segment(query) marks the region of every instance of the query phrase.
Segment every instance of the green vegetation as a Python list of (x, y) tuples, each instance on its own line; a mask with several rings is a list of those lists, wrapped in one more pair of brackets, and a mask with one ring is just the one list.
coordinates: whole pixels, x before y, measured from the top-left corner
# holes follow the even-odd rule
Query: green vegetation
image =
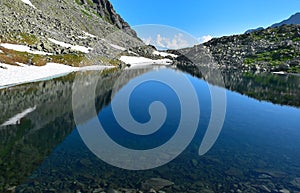
[(93, 6), (94, 5), (92, 0), (87, 0), (87, 4), (90, 6)]
[(83, 9), (81, 9), (81, 12), (89, 18), (92, 18), (92, 16), (88, 13), (89, 12)]
[(84, 4), (80, 1), (82, 0), (75, 0), (76, 4), (81, 5), (82, 5)]
[(86, 59), (84, 54), (68, 54), (54, 55), (48, 56), (32, 54), (24, 52), (20, 52), (3, 48), (0, 48), (3, 52), (4, 53), (0, 53), (0, 62), (12, 65), (18, 65), (17, 62), (26, 64), (30, 63), (36, 66), (42, 66), (51, 61), (52, 62), (59, 63), (76, 67), (80, 66), (89, 65), (90, 65), (90, 62)]
[(85, 59), (85, 55), (83, 54), (61, 54), (63, 55), (58, 55), (50, 56), (52, 62), (64, 64), (69, 65), (76, 67), (82, 66), (83, 64), (84, 63), (86, 64), (84, 65), (88, 65), (88, 62), (86, 61), (84, 62), (84, 61)]
[(0, 38), (2, 42), (16, 44), (25, 44), (32, 45), (38, 42), (39, 40), (35, 35), (22, 32), (17, 32), (10, 34), (6, 36), (4, 35), (0, 35)]
[(294, 38), (291, 40), (295, 42), (300, 41), (300, 37), (295, 37), (297, 38)]
[(291, 69), (287, 72), (294, 73), (299, 73), (300, 75), (300, 67), (298, 66), (299, 67), (295, 66), (297, 67), (291, 67)]
[(286, 40), (299, 41), (300, 39), (299, 35), (298, 28), (297, 26), (287, 25), (288, 26), (283, 26), (279, 28), (270, 28), (263, 30), (261, 30), (250, 33), (250, 37), (255, 41), (264, 40), (266, 40), (270, 42), (280, 42)]
[(117, 59), (112, 59), (104, 57), (100, 57), (99, 59), (102, 63), (107, 64), (109, 64), (113, 66), (119, 66), (121, 63), (121, 61)]
[(292, 59), (300, 55), (300, 52), (298, 52), (292, 49), (279, 49), (277, 50), (268, 51), (249, 56), (244, 60), (245, 65), (246, 64), (253, 64), (257, 62), (267, 62), (271, 65), (273, 66), (277, 66), (284, 63), (284, 62)]

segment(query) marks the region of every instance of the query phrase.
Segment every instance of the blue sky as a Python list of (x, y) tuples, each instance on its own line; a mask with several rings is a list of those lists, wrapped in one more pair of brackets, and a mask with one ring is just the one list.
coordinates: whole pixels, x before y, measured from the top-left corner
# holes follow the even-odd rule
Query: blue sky
[(132, 26), (146, 24), (157, 24), (166, 25), (178, 28), (189, 33), (198, 38), (209, 35), (215, 37), (226, 35), (237, 34), (243, 33), (248, 29), (260, 27), (266, 27), (272, 24), (286, 19), (293, 14), (300, 11), (300, 0), (226, 0), (171, 0), (110, 0), (117, 12)]

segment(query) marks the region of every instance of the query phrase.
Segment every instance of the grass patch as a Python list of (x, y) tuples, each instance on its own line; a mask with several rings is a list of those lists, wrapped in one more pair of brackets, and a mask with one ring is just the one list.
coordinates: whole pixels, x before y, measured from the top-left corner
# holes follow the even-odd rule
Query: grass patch
[(89, 18), (92, 18), (92, 16), (88, 13), (89, 12), (83, 9), (81, 9), (81, 12)]
[(121, 63), (121, 61), (117, 59), (113, 59), (102, 57), (99, 58), (99, 59), (102, 63), (107, 64), (114, 66), (119, 66)]
[(7, 36), (0, 35), (0, 37), (1, 41), (5, 43), (18, 44), (23, 44), (32, 45), (36, 44), (39, 40), (35, 35), (22, 32), (18, 33), (16, 33), (10, 34), (7, 38)]
[(293, 73), (299, 73), (300, 75), (300, 67), (298, 66), (294, 67), (291, 67), (291, 70), (290, 68), (288, 72)]
[(246, 57), (244, 61), (245, 64), (253, 64), (257, 62), (268, 62), (273, 66), (277, 66), (281, 64), (286, 61), (290, 60), (300, 55), (299, 54), (297, 51), (289, 49), (279, 49), (281, 50), (276, 50), (265, 52), (260, 53), (250, 56)]
[(90, 6), (93, 6), (94, 5), (92, 0), (87, 0), (87, 4)]
[(73, 67), (77, 67), (81, 66), (82, 63), (85, 59), (85, 55), (83, 54), (64, 54), (62, 55), (58, 55), (50, 56), (52, 62), (68, 65), (75, 66)]
[(296, 37), (298, 38), (294, 38), (291, 40), (295, 42), (300, 41), (300, 37)]
[(84, 4), (80, 1), (82, 0), (75, 0), (75, 3), (79, 5), (83, 5)]
[(0, 48), (3, 52), (4, 53), (0, 53), (0, 63), (3, 63), (18, 66), (17, 62), (26, 64), (30, 63), (36, 66), (43, 66), (47, 63), (49, 62), (53, 62), (72, 66), (76, 67), (80, 66), (84, 63), (86, 64), (84, 65), (89, 65), (89, 61), (85, 60), (85, 55), (83, 54), (67, 54), (46, 56), (44, 55), (37, 55), (24, 52), (20, 52), (12, 50), (7, 49), (0, 47)]

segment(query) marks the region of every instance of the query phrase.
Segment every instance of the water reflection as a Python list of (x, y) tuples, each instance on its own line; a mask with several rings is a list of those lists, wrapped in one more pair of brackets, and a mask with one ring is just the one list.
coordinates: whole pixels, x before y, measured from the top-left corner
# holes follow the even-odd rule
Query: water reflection
[[(128, 171), (113, 167), (100, 160), (90, 152), (81, 139), (73, 121), (72, 106), (72, 90), (74, 74), (63, 78), (45, 82), (30, 84), (0, 91), (0, 105), (1, 109), (0, 124), (4, 123), (15, 115), (29, 108), (37, 108), (20, 120), (20, 124), (1, 127), (0, 162), (0, 179), (1, 187), (5, 189), (24, 182), (17, 190), (21, 192), (63, 192), (73, 192), (77, 191), (88, 192), (122, 188), (147, 191), (145, 187), (153, 185), (146, 180), (153, 178), (163, 178), (175, 183), (162, 189), (167, 192), (230, 192), (258, 192), (270, 190), (274, 192), (285, 189), (292, 191), (299, 190), (300, 156), (300, 130), (299, 126), (300, 112), (297, 108), (275, 105), (250, 98), (227, 90), (228, 106), (225, 124), (217, 142), (207, 154), (200, 157), (197, 153), (210, 117), (210, 97), (207, 84), (204, 80), (188, 76), (197, 91), (201, 108), (201, 118), (197, 134), (189, 147), (178, 157), (167, 165), (155, 169), (144, 171)], [(285, 104), (299, 106), (299, 77), (258, 74), (238, 73), (234, 74), (224, 74), (226, 87), (261, 100), (267, 100), (279, 104)], [(125, 85), (132, 79), (150, 71), (152, 69), (141, 69), (124, 78), (123, 83), (116, 87), (115, 83), (121, 72), (101, 76), (97, 84), (95, 104), (100, 117), (110, 130), (112, 138), (118, 139), (119, 143), (133, 147), (137, 145), (125, 140), (122, 133), (115, 132), (115, 123), (112, 119), (110, 102), (112, 97)], [(150, 95), (157, 85), (145, 85), (151, 88), (148, 93), (136, 94), (134, 99), (142, 103), (136, 103), (133, 113), (139, 121), (145, 121), (150, 117), (138, 115), (145, 114), (139, 111), (140, 107), (146, 105), (142, 94)], [(173, 133), (161, 134), (156, 145), (160, 144)], [(176, 121), (176, 105), (174, 105), (174, 122), (169, 123), (170, 128)], [(159, 97), (167, 98), (162, 87)], [(81, 76), (99, 76), (99, 74), (88, 73)], [(144, 143), (145, 148), (151, 148), (152, 143)], [(202, 73), (200, 77), (205, 78), (206, 73)], [(89, 111), (88, 107), (78, 107)]]

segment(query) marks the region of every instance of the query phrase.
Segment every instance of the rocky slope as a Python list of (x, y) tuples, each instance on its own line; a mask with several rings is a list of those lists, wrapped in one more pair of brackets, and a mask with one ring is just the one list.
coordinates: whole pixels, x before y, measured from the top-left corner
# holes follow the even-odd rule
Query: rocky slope
[(257, 31), (247, 34), (229, 36), (227, 37), (215, 38), (208, 42), (202, 45), (198, 45), (191, 48), (179, 50), (183, 55), (188, 56), (190, 62), (184, 61), (185, 62), (179, 61), (179, 66), (186, 62), (185, 66), (191, 66), (191, 62), (194, 65), (206, 66), (228, 70), (264, 71), (272, 72), (279, 71), (294, 73), (300, 73), (300, 25), (284, 25), (284, 26)]
[[(91, 65), (96, 63), (104, 63), (107, 65), (117, 65), (121, 63), (112, 59), (116, 59), (119, 53), (129, 48), (145, 46), (143, 42), (137, 38), (136, 34), (122, 18), (117, 14), (108, 0), (49, 0), (45, 1), (35, 0), (27, 1), (32, 4), (25, 3), (20, 0), (10, 1), (12, 0), (1, 0), (0, 5), (0, 43), (9, 43), (25, 45), (34, 50), (43, 51), (53, 55), (44, 56), (31, 54), (26, 54), (6, 49), (0, 46), (0, 62), (10, 64), (17, 65), (16, 62), (27, 63), (37, 65), (43, 65), (50, 61), (74, 66), (87, 65)], [(71, 45), (86, 49), (89, 53), (76, 49), (72, 49)], [(62, 45), (63, 41), (67, 46)]]

